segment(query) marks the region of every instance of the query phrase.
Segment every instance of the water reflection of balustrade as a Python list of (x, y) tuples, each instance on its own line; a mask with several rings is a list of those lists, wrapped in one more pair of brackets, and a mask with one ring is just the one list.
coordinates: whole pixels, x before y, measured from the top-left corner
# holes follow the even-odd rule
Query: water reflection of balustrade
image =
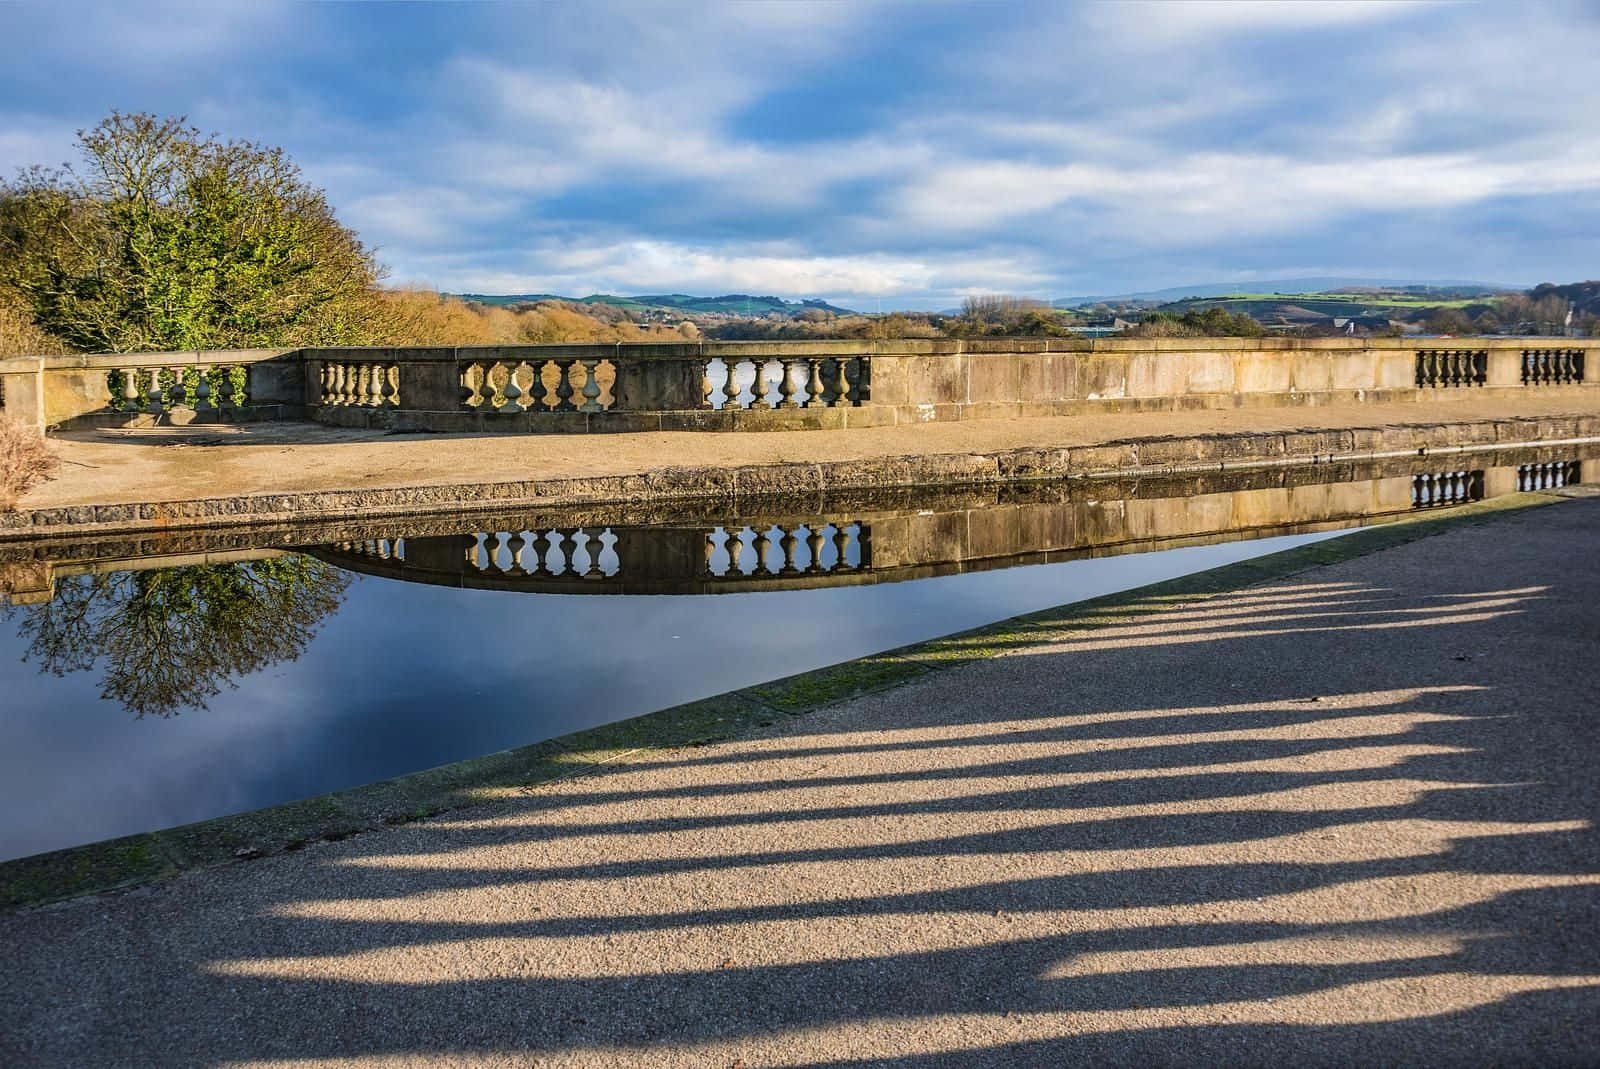
[(1531, 349), (1523, 351), (1521, 374), (1523, 385), (1563, 385), (1582, 383), (1584, 375), (1584, 351), (1576, 349)]
[(1423, 350), (1416, 353), (1416, 382), (1418, 387), (1444, 388), (1482, 386), (1487, 381), (1488, 351), (1436, 350)]
[(161, 366), (126, 368), (110, 371), (106, 377), (107, 392), (106, 407), (113, 411), (157, 415), (181, 411), (199, 414), (217, 414), (249, 405), (247, 374), (243, 365), (186, 365), (169, 367)]
[(598, 412), (610, 410), (615, 402), (613, 394), (603, 388), (603, 382), (615, 380), (615, 367), (609, 360), (561, 358), (543, 359), (537, 357), (530, 361), (484, 361), (469, 363), (462, 371), (463, 405), (470, 409), (511, 413), (564, 411)]
[(772, 525), (732, 529), (719, 526), (707, 534), (705, 542), (705, 572), (711, 576), (728, 579), (830, 574), (846, 571), (862, 571), (871, 567), (871, 527), (856, 521), (842, 524), (824, 523), (784, 526)]
[(374, 408), (399, 407), (400, 403), (398, 364), (323, 360), (318, 375), (318, 404), (333, 407), (357, 407)]
[(1484, 471), (1479, 470), (1416, 474), (1412, 478), (1412, 509), (1422, 509), (1446, 506), (1481, 500), (1484, 493)]
[(702, 382), (705, 407), (716, 409), (741, 409), (750, 410), (845, 407), (858, 406), (870, 399), (870, 363), (868, 358), (805, 358), (715, 361), (707, 362)]
[(335, 547), (343, 552), (378, 561), (391, 561), (404, 563), (405, 559), (405, 538), (381, 538), (359, 541), (347, 541), (335, 543)]
[(621, 559), (618, 553), (618, 537), (609, 527), (597, 532), (579, 528), (566, 530), (478, 533), (465, 549), (465, 560), (469, 567), (486, 576), (523, 576), (543, 578), (577, 577), (594, 579), (615, 577), (621, 570)]
[(1558, 461), (1520, 465), (1517, 469), (1517, 491), (1535, 491), (1561, 488), (1578, 482), (1580, 477), (1580, 463), (1574, 460)]

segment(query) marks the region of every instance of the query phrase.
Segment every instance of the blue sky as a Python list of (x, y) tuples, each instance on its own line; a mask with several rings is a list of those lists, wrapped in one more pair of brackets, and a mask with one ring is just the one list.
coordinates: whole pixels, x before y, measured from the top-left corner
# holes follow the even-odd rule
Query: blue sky
[(857, 307), (945, 307), (969, 293), (1006, 292), (1047, 298), (1208, 282), (1324, 275), (1473, 279), (1522, 284), (1600, 276), (1600, 3), (1530, 4), (1192, 3), (759, 3), (715, 4), (0, 5), (0, 36), (12, 44), (0, 73), (0, 171), (73, 158), (73, 134), (115, 109), (186, 115), (204, 130), (283, 146), (401, 282), (475, 292), (750, 292), (825, 297)]

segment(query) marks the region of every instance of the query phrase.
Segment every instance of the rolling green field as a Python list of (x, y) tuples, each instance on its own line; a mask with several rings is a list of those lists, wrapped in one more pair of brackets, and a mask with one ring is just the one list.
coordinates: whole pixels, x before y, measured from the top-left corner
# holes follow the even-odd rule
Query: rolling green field
[(1304, 305), (1333, 303), (1374, 307), (1433, 308), (1460, 308), (1483, 303), (1493, 298), (1487, 296), (1464, 298), (1436, 298), (1425, 295), (1397, 294), (1325, 293), (1292, 294), (1239, 293), (1211, 298), (1201, 298), (1206, 304), (1239, 301), (1266, 301)]

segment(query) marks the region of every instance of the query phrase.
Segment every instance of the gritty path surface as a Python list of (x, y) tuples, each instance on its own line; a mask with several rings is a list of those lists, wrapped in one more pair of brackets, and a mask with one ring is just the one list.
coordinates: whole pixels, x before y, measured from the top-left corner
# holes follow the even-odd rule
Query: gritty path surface
[(786, 722), (765, 737), (653, 755), (447, 817), (189, 876), (156, 887), (0, 917), (0, 1065), (34, 1066), (279, 1064), (821, 1066), (1592, 1064), (1600, 1047), (1600, 737), (1593, 722), (1600, 707), (1600, 500), (1577, 500), (1525, 512), (1105, 628), (1048, 632), (1005, 653)]
[(1503, 398), (1432, 404), (1348, 405), (1321, 407), (1120, 414), (1009, 420), (980, 420), (844, 430), (743, 433), (688, 432), (578, 435), (401, 435), (330, 428), (314, 424), (270, 424), (73, 432), (50, 439), (62, 463), (57, 477), (29, 491), (18, 504), (21, 509), (347, 489), (372, 489), (535, 478), (556, 479), (638, 474), (667, 469), (835, 461), (894, 456), (990, 453), (1032, 447), (1063, 447), (1142, 437), (1309, 430), (1590, 413), (1595, 401)]

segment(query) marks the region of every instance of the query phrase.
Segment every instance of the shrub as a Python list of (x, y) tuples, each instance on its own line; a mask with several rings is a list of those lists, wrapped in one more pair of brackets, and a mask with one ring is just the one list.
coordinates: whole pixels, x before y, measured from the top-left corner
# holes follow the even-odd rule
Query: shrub
[(0, 415), (0, 511), (14, 509), (17, 500), (25, 490), (54, 471), (59, 461), (48, 450), (40, 434), (15, 422), (4, 415)]

